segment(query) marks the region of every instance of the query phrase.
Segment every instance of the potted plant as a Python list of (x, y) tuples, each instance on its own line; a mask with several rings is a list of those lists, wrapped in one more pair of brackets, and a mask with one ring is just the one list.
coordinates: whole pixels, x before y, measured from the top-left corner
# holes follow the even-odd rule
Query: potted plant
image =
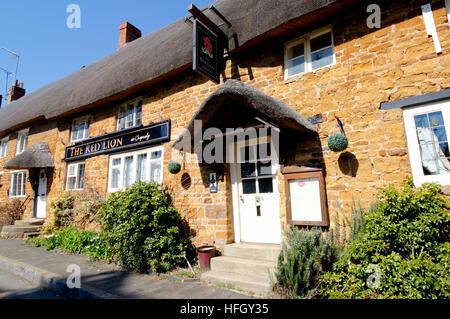
[(216, 251), (216, 247), (213, 245), (203, 245), (197, 248), (197, 250), (198, 258), (201, 269), (206, 270), (210, 268), (210, 262), (211, 258), (215, 257)]
[(328, 145), (329, 149), (335, 152), (340, 152), (344, 150), (348, 147), (348, 140), (346, 136), (344, 134), (340, 133), (338, 134), (334, 134), (329, 137), (328, 141)]
[(176, 174), (180, 172), (181, 168), (181, 164), (179, 162), (173, 161), (168, 164), (168, 169), (171, 174)]

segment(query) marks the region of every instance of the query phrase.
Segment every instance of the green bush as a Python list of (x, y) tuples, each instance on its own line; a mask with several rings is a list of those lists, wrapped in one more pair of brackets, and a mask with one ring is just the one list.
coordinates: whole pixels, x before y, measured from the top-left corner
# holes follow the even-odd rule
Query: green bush
[(183, 230), (180, 216), (176, 209), (171, 205), (171, 199), (166, 188), (154, 182), (147, 183), (139, 182), (123, 191), (113, 193), (102, 206), (99, 215), (105, 236), (117, 263), (128, 270), (143, 272), (150, 270), (156, 272), (166, 272), (185, 264), (184, 258), (189, 246), (188, 240)]
[(418, 189), (414, 188), (411, 181), (407, 181), (399, 190), (390, 185), (386, 187), (378, 196), (378, 208), (366, 216), (364, 232), (352, 243), (348, 247), (342, 257), (335, 265), (333, 271), (328, 272), (322, 277), (320, 293), (321, 297), (336, 298), (450, 298), (450, 276), (448, 271), (450, 264), (450, 252), (449, 235), (450, 226), (449, 203), (441, 193), (438, 184), (425, 184)]
[(28, 242), (37, 247), (42, 246), (48, 250), (52, 250), (58, 248), (71, 253), (88, 255), (93, 259), (105, 260), (109, 261), (111, 260), (111, 256), (109, 248), (102, 234), (91, 231), (79, 231), (74, 227), (64, 227), (54, 234), (45, 236), (27, 239)]
[(315, 294), (318, 279), (322, 271), (331, 270), (332, 265), (337, 258), (338, 250), (332, 243), (330, 237), (324, 238), (324, 234), (320, 228), (298, 229), (292, 225), (286, 235), (286, 243), (283, 243), (281, 252), (278, 259), (278, 265), (275, 274), (275, 279), (274, 290), (284, 297), (293, 298), (310, 297)]

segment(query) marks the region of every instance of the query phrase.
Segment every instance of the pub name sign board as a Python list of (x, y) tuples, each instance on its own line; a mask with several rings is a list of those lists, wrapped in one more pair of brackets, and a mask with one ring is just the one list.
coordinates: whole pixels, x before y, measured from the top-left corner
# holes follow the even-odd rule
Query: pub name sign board
[(129, 130), (102, 135), (76, 144), (72, 146), (66, 147), (64, 161), (68, 162), (71, 161), (79, 160), (97, 155), (122, 151), (135, 148), (139, 148), (148, 145), (162, 142), (170, 140), (169, 131), (170, 133), (170, 121), (168, 120), (163, 122), (149, 125), (144, 127), (140, 127)]
[(206, 76), (216, 83), (220, 83), (220, 75), (222, 71), (223, 59), (223, 46), (218, 36), (207, 29), (201, 22), (194, 18), (194, 25), (193, 62), (193, 70), (194, 70)]

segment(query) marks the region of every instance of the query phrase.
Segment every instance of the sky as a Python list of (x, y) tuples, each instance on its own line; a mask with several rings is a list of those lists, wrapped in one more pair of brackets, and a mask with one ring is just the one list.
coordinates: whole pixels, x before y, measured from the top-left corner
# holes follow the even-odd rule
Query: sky
[[(141, 30), (143, 35), (153, 32), (189, 14), (187, 10), (189, 4), (193, 3), (200, 9), (214, 0), (128, 0), (124, 1), (112, 0), (48, 0), (30, 1), (2, 0), (0, 11), (0, 94), (5, 96), (6, 72), (1, 69), (15, 73), (17, 58), (1, 48), (5, 48), (19, 54), (19, 65), (17, 75), (18, 82), (23, 82), (27, 94), (37, 90), (80, 69), (84, 65), (88, 65), (116, 51), (118, 47), (119, 31), (119, 24), (127, 20)], [(66, 12), (70, 4), (77, 4), (80, 9), (80, 28), (68, 28), (67, 20), (72, 21), (74, 11)], [(9, 75), (8, 87), (12, 85), (14, 75)]]

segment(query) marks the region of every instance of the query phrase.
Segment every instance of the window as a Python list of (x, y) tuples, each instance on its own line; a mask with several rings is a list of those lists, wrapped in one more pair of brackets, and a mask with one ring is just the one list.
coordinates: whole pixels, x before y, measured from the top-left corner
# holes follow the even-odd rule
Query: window
[(450, 185), (450, 156), (448, 140), (450, 129), (450, 100), (427, 104), (426, 105), (404, 109), (403, 113), (409, 153), (411, 168), (415, 184), (418, 186), (426, 182), (436, 182), (445, 185)]
[(9, 138), (5, 138), (0, 141), (0, 158), (3, 158), (7, 156), (8, 146)]
[(89, 135), (90, 117), (85, 117), (83, 118), (74, 120), (72, 127), (71, 142), (75, 142), (80, 141), (89, 137)]
[(11, 173), (11, 186), (9, 196), (12, 197), (21, 197), (25, 196), (25, 191), (26, 175), (26, 171), (16, 171)]
[(125, 106), (121, 106), (119, 110), (118, 120), (117, 125), (117, 129), (120, 130), (141, 125), (142, 120), (142, 102), (140, 101), (135, 103), (129, 104)]
[(290, 42), (285, 45), (285, 79), (286, 79), (295, 75), (317, 70), (323, 67), (331, 65), (335, 63), (333, 39), (331, 27), (328, 27), (309, 34), (299, 39)]
[(109, 181), (109, 192), (116, 191), (130, 186), (138, 181), (155, 181), (159, 183), (162, 183), (163, 152), (161, 147), (152, 148), (150, 149), (142, 150), (135, 152), (110, 156)]
[(25, 151), (27, 146), (29, 129), (21, 131), (18, 134), (17, 142), (16, 155), (21, 153)]
[(85, 164), (84, 162), (81, 162), (77, 163), (69, 164), (67, 168), (67, 178), (66, 189), (69, 190), (82, 190), (84, 186), (84, 182)]

